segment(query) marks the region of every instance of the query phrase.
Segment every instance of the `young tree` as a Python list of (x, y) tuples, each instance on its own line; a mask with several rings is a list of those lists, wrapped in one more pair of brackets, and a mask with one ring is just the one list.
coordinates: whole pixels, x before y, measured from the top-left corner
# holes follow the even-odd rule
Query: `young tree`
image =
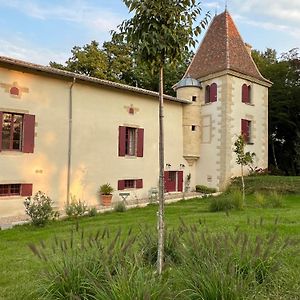
[(195, 46), (194, 36), (201, 32), (201, 27), (204, 28), (208, 21), (208, 13), (198, 26), (193, 27), (194, 23), (201, 12), (200, 4), (193, 0), (123, 0), (130, 12), (134, 14), (131, 19), (123, 21), (119, 27), (121, 33), (129, 43), (135, 47), (137, 55), (138, 62), (143, 61), (147, 63), (152, 71), (159, 73), (159, 200), (158, 223), (158, 257), (157, 261), (158, 273), (162, 274), (163, 262), (164, 238), (164, 129), (163, 122), (164, 116), (163, 91), (164, 83), (163, 78), (165, 62), (175, 63), (182, 58), (184, 50), (188, 51), (189, 46)]
[(234, 144), (234, 153), (235, 151), (237, 157), (236, 159), (237, 165), (238, 163), (241, 167), (242, 190), (243, 199), (243, 203), (245, 203), (245, 192), (244, 173), (244, 166), (248, 166), (252, 164), (255, 156), (255, 153), (245, 152), (245, 140), (242, 134), (241, 136), (240, 134)]

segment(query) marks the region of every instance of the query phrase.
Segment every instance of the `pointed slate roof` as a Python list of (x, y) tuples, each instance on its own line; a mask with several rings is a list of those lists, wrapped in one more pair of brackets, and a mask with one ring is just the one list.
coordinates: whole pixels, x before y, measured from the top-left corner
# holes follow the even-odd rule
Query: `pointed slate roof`
[(268, 82), (259, 72), (240, 35), (229, 13), (226, 11), (214, 17), (209, 27), (203, 40), (186, 72), (185, 77), (188, 73), (192, 77), (198, 79), (207, 75), (226, 70), (231, 70)]

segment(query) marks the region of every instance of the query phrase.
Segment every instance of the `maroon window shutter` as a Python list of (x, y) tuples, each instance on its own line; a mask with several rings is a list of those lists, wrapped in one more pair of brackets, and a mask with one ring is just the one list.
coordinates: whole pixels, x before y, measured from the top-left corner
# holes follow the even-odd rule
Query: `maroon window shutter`
[(210, 87), (208, 84), (205, 89), (205, 103), (209, 103), (210, 101)]
[(137, 133), (137, 157), (143, 157), (144, 141), (144, 129), (140, 128), (138, 128)]
[(212, 83), (210, 87), (210, 102), (216, 102), (217, 100), (217, 85), (216, 83)]
[(119, 156), (125, 156), (125, 148), (126, 140), (125, 142), (126, 136), (126, 127), (122, 126), (119, 126)]
[(249, 141), (249, 121), (244, 119), (242, 119), (241, 122), (241, 133), (244, 138), (245, 142), (248, 143)]
[(24, 114), (23, 125), (23, 152), (28, 153), (33, 153), (34, 151), (34, 147), (35, 127), (35, 116), (33, 115)]
[(118, 190), (124, 190), (125, 188), (125, 180), (118, 180)]
[(3, 119), (3, 112), (0, 112), (0, 153), (2, 150), (2, 133)]
[(178, 186), (178, 191), (182, 192), (183, 190), (183, 171), (179, 171), (177, 172)]
[(143, 188), (143, 179), (137, 179), (136, 182), (136, 188)]
[(33, 186), (32, 184), (22, 184), (21, 187), (21, 196), (32, 196), (32, 192)]
[(245, 103), (249, 103), (249, 93), (248, 86), (245, 84), (243, 84), (242, 87), (242, 102)]

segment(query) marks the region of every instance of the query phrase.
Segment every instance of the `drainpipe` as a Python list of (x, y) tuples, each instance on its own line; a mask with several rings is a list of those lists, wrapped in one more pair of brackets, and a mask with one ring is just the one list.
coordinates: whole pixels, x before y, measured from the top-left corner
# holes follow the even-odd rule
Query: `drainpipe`
[(66, 202), (68, 206), (69, 204), (70, 185), (71, 175), (71, 164), (72, 144), (72, 123), (73, 113), (72, 115), (73, 109), (73, 87), (77, 78), (74, 77), (70, 87), (69, 94), (69, 119), (68, 138), (68, 155), (67, 174), (67, 189)]

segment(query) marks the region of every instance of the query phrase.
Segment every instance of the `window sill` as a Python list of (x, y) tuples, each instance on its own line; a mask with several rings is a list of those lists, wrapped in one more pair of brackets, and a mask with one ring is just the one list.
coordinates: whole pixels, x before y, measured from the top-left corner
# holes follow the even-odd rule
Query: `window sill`
[(0, 150), (0, 155), (23, 155), (24, 153), (24, 152), (16, 150), (2, 150), (1, 152)]
[(218, 101), (213, 101), (215, 102), (210, 102), (202, 104), (200, 105), (203, 106), (207, 106), (212, 104)]
[(12, 196), (7, 195), (3, 196), (5, 195), (1, 196), (0, 197), (0, 201), (5, 200), (3, 201), (8, 200), (6, 201), (10, 200), (8, 201), (13, 200), (20, 200), (21, 197), (23, 200), (24, 196), (18, 195), (10, 195)]
[(256, 106), (252, 103), (249, 103), (243, 102), (242, 103), (249, 106)]
[(138, 156), (125, 155), (124, 157), (127, 159), (136, 159), (137, 157)]
[(252, 142), (248, 142), (247, 145), (254, 145), (254, 143)]

